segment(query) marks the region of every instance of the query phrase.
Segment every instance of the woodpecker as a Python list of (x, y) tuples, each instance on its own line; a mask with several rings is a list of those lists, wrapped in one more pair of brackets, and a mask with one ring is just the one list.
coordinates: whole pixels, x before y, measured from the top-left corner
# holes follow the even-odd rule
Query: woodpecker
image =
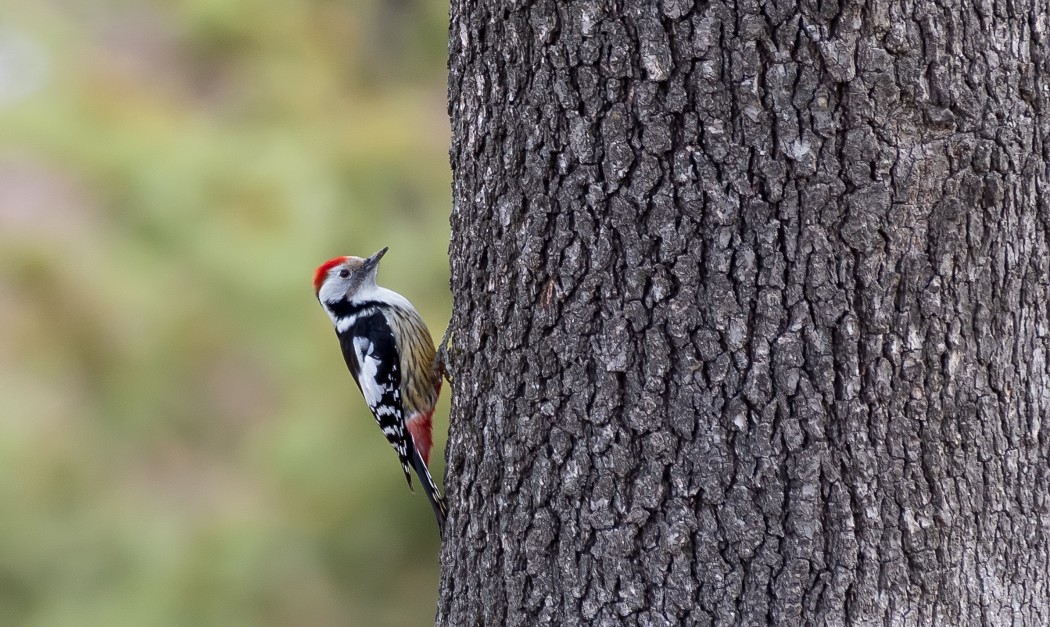
[(315, 294), (334, 325), (344, 359), (367, 404), (384, 435), (396, 452), (410, 489), (412, 485), (411, 468), (415, 471), (437, 519), (439, 531), (443, 532), (447, 509), (428, 469), (429, 456), (432, 446), (432, 418), (445, 371), (430, 334), (418, 311), (403, 295), (376, 285), (377, 265), (389, 248), (384, 248), (368, 258), (346, 256), (333, 258), (317, 268), (314, 279)]

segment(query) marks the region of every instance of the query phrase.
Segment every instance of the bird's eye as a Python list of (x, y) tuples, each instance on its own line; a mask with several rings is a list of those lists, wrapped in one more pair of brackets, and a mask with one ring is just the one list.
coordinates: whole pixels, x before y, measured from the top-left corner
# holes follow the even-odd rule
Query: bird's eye
[(348, 269), (341, 269), (339, 273), (339, 277), (344, 279), (348, 277), (349, 277), (350, 273)]

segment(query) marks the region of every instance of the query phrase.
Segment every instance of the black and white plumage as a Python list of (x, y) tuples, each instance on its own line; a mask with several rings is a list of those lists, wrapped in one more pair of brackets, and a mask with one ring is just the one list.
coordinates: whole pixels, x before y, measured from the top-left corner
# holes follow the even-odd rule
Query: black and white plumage
[(431, 428), (433, 410), (440, 392), (442, 372), (430, 334), (421, 317), (409, 301), (399, 294), (374, 284), (379, 261), (386, 252), (385, 248), (367, 259), (349, 256), (331, 259), (316, 270), (314, 283), (317, 297), (332, 320), (345, 361), (380, 429), (397, 454), (407, 481), (412, 486), (411, 472), (415, 469), (442, 531), (446, 513), (445, 504), (430, 474), (427, 466), (432, 442)]

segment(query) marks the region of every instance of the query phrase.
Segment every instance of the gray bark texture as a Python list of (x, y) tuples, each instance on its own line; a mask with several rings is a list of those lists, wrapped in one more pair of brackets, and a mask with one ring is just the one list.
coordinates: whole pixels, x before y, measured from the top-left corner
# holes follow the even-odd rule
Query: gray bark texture
[(444, 538), (438, 622), (443, 625), (1050, 625), (1050, 432), (1041, 425), (1050, 412), (1050, 4), (1048, 0), (801, 2), (638, 0), (539, 1), (451, 0), (449, 85), (453, 172), (452, 257), (454, 402), (447, 456), (451, 514)]

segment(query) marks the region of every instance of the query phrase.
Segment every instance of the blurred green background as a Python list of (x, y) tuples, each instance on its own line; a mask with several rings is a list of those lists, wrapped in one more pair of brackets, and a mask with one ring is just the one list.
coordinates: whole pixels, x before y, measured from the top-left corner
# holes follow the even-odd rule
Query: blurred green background
[[(420, 625), (434, 620), (439, 537), (423, 493), (412, 495), (342, 362), (333, 330), (311, 291), (312, 269), (335, 254), (369, 254), (389, 244), (379, 278), (414, 301), (438, 337), (447, 323), (449, 174), (445, 90), (447, 3), (421, 0), (5, 0), (0, 3), (0, 625)], [(448, 398), (438, 409), (435, 476), (442, 477)]]

